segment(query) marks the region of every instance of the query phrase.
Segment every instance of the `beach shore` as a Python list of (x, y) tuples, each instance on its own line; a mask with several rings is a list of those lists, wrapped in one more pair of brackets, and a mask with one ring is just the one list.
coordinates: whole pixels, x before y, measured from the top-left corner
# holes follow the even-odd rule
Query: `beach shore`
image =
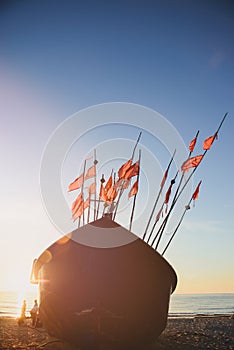
[[(210, 317), (201, 316), (190, 319), (169, 319), (167, 327), (155, 343), (149, 350), (183, 350), (198, 349), (196, 350), (210, 349), (229, 350), (234, 349), (234, 340), (233, 336), (234, 330), (234, 321), (233, 316), (216, 316)], [(30, 319), (26, 319), (26, 325), (22, 326), (18, 326), (17, 320), (12, 318), (0, 318), (0, 350), (16, 350), (20, 349), (29, 350), (37, 350), (41, 349), (50, 350), (73, 350), (75, 349), (53, 338), (51, 338), (43, 328), (32, 328)]]

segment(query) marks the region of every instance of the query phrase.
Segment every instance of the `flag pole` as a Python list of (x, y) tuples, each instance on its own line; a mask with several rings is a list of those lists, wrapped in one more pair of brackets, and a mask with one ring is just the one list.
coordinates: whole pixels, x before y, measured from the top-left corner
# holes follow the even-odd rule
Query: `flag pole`
[[(83, 175), (83, 180), (81, 188), (82, 201), (83, 201), (81, 205), (83, 206), (83, 214), (82, 212), (83, 218), (83, 226), (84, 224), (84, 199), (83, 192), (84, 186), (85, 176), (86, 162), (86, 158), (84, 162)], [(78, 228), (80, 227), (81, 219), (81, 217), (79, 217), (78, 224)]]
[[(133, 205), (131, 215), (129, 229), (130, 232), (131, 230), (132, 224), (135, 208), (136, 200), (137, 192), (134, 196)], [(139, 170), (137, 176), (137, 180), (136, 180), (138, 184), (139, 187), (139, 180), (140, 168), (141, 154), (141, 150), (139, 150)]]
[[(179, 189), (177, 189), (176, 194), (173, 199), (170, 209), (162, 224), (159, 229), (156, 235), (152, 244), (150, 245), (152, 246), (156, 239), (156, 238), (161, 230), (160, 236), (158, 240), (157, 244), (155, 248), (157, 251), (157, 248), (161, 239), (162, 235), (169, 217), (174, 207), (185, 188), (198, 167), (203, 159), (208, 150), (207, 148), (203, 153), (202, 158), (200, 162), (193, 170), (189, 176), (180, 190), (179, 192)], [(218, 133), (228, 113), (225, 113), (224, 117), (223, 117), (215, 134), (218, 135)], [(183, 178), (184, 174), (184, 172), (182, 175)]]
[[(117, 202), (115, 208), (115, 210), (113, 214), (113, 220), (115, 219), (117, 212), (120, 200), (122, 196), (124, 189), (124, 181), (123, 183), (120, 190)], [(133, 160), (135, 153), (136, 148), (140, 140), (142, 133), (141, 131), (138, 136), (137, 140), (133, 149), (132, 155), (131, 158)]]
[[(151, 244), (152, 247), (158, 235), (160, 234), (159, 239), (161, 238), (162, 234), (166, 224), (167, 220), (165, 221), (165, 218), (159, 229)], [(171, 181), (171, 185), (170, 183), (171, 189), (172, 187), (175, 183), (176, 178), (178, 174), (178, 170), (175, 176)], [(166, 214), (166, 218), (168, 219), (169, 215), (168, 217), (169, 214), (170, 213)], [(152, 230), (151, 234), (151, 236), (153, 232)], [(165, 199), (164, 202), (165, 204)]]
[(94, 202), (94, 214), (93, 212), (94, 218), (94, 222), (96, 218), (96, 194), (97, 182), (96, 178), (97, 180), (96, 170), (96, 166), (98, 162), (96, 158), (96, 149), (94, 149), (94, 158), (95, 174), (95, 179), (94, 177), (95, 187)]
[[(101, 197), (100, 193), (101, 195), (101, 186), (100, 188), (99, 195), (98, 204), (96, 216), (96, 221), (98, 218), (100, 205)], [(105, 181), (104, 176), (104, 174), (102, 174), (102, 178), (100, 179), (101, 185), (102, 186)]]
[(132, 153), (132, 157), (131, 158), (133, 159), (135, 154), (136, 148), (140, 140), (142, 133), (143, 132), (140, 132), (137, 140)]
[[(163, 232), (164, 229), (166, 225), (167, 221), (169, 217), (166, 216), (156, 235), (153, 240), (152, 245), (153, 245), (161, 230)], [(172, 206), (175, 201), (176, 198), (179, 190), (181, 186), (184, 176), (184, 171), (181, 176), (180, 180), (175, 193), (173, 198), (171, 206)], [(156, 221), (152, 229), (150, 233), (150, 237), (151, 236), (155, 228), (156, 224)], [(196, 141), (199, 134), (199, 130), (198, 130), (195, 136), (195, 139)], [(193, 151), (194, 150), (190, 151), (188, 155), (188, 159), (189, 159)], [(171, 207), (168, 214), (171, 212)], [(147, 242), (148, 244), (149, 240), (149, 238)], [(165, 224), (164, 222), (165, 220)]]
[[(175, 235), (180, 226), (187, 211), (188, 210), (190, 209), (190, 205), (193, 199), (194, 200), (195, 200), (194, 195), (196, 191), (195, 191), (191, 197), (190, 201), (189, 202), (185, 207), (185, 209), (175, 229), (173, 234), (167, 244), (162, 253), (162, 257), (164, 255)], [(201, 181), (200, 181), (197, 187), (198, 190), (201, 183)]]
[[(161, 194), (164, 186), (164, 183), (163, 186), (160, 186), (160, 190), (159, 191), (156, 199), (152, 210), (148, 221), (144, 232), (143, 239), (144, 241), (151, 221), (157, 205)], [(167, 174), (169, 170), (175, 155), (176, 151), (175, 149), (174, 152), (172, 156), (165, 172), (164, 175), (164, 177), (166, 173)], [(148, 238), (148, 242), (149, 240), (151, 238)]]

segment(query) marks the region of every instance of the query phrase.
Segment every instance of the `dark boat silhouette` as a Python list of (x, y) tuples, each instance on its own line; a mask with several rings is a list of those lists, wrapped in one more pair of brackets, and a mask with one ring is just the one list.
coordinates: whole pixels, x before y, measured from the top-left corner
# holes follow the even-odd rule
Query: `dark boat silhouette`
[(85, 225), (59, 240), (46, 249), (35, 262), (33, 269), (34, 279), (39, 283), (40, 299), (40, 317), (44, 326), (51, 335), (69, 342), (78, 346), (82, 349), (103, 348), (113, 349), (118, 348), (127, 349), (139, 347), (143, 348), (154, 341), (166, 327), (170, 295), (175, 289), (177, 282), (176, 273), (166, 260), (157, 252), (138, 237), (112, 220), (111, 215), (105, 215), (100, 219)]

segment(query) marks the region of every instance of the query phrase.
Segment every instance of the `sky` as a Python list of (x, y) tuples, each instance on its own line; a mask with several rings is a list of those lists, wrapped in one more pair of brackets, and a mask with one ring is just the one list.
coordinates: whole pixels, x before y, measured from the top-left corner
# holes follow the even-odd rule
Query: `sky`
[[(112, 166), (118, 167), (130, 155), (140, 130), (142, 134), (139, 146), (142, 150), (142, 176), (133, 231), (141, 237), (157, 192), (159, 181), (169, 161), (174, 145), (178, 143), (177, 162), (172, 171), (178, 166), (196, 132), (200, 130), (197, 153), (202, 152), (202, 143), (205, 138), (214, 134), (224, 114), (228, 115), (215, 141), (203, 162), (194, 175), (192, 188), (202, 179), (199, 199), (186, 216), (165, 257), (174, 268), (178, 276), (177, 293), (234, 293), (233, 220), (233, 197), (234, 193), (232, 152), (234, 148), (233, 128), (234, 92), (234, 7), (232, 1), (170, 1), (76, 1), (1, 1), (0, 10), (0, 90), (1, 146), (0, 247), (0, 290), (29, 288), (28, 284), (32, 263), (46, 248), (61, 236), (59, 215), (66, 227), (76, 229), (67, 212), (75, 195), (67, 193), (67, 186), (78, 174), (86, 157), (92, 155), (92, 149), (96, 147), (99, 164), (99, 176), (104, 170), (109, 172)], [(66, 211), (54, 217), (49, 206), (56, 207), (57, 192), (67, 204)], [(64, 145), (61, 164), (55, 160)], [(127, 218), (123, 215), (116, 219), (125, 226)], [(56, 143), (52, 153), (50, 147), (55, 139)], [(175, 224), (179, 219), (179, 214), (175, 214)], [(56, 187), (54, 177), (61, 183)], [(171, 227), (166, 234), (166, 239), (171, 233)], [(55, 136), (60, 134), (59, 143)]]

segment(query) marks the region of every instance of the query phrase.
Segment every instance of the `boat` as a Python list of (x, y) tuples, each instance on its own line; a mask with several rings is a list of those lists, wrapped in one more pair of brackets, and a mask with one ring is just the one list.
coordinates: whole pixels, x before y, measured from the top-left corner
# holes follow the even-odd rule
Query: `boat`
[[(69, 185), (69, 191), (79, 190), (80, 192), (72, 205), (72, 217), (74, 221), (78, 220), (78, 228), (59, 239), (51, 245), (34, 261), (31, 278), (31, 282), (39, 284), (40, 310), (40, 318), (44, 327), (50, 335), (74, 345), (80, 349), (142, 349), (155, 342), (167, 325), (168, 312), (171, 294), (175, 291), (177, 283), (177, 276), (175, 270), (163, 256), (175, 235), (192, 201), (197, 200), (201, 181), (197, 186), (182, 214), (181, 218), (162, 253), (158, 253), (158, 247), (169, 217), (181, 194), (216, 138), (219, 130), (227, 114), (225, 114), (216, 132), (203, 143), (204, 153), (191, 158), (199, 131), (189, 145), (189, 155), (181, 167), (181, 177), (172, 201), (170, 196), (179, 171), (175, 175), (171, 182), (163, 200), (163, 190), (175, 151), (165, 172), (151, 213), (144, 232), (137, 235), (131, 231), (138, 187), (141, 152), (137, 161), (133, 163), (134, 154), (141, 134), (139, 136), (130, 159), (119, 168), (116, 179), (112, 172), (105, 185), (104, 175), (102, 175), (98, 200), (96, 197), (96, 151), (94, 151), (93, 164), (86, 172), (86, 159), (84, 163), (83, 173)], [(115, 220), (120, 199), (134, 176), (135, 180), (128, 194), (128, 198), (134, 197), (130, 220), (129, 230), (122, 226)], [(90, 221), (91, 196), (95, 196), (91, 220)], [(155, 215), (155, 209), (162, 199), (158, 213), (152, 225), (152, 219)], [(84, 188), (84, 182), (94, 178), (95, 181)], [(155, 225), (162, 222), (157, 232), (154, 234)], [(85, 189), (88, 189), (88, 198), (84, 200)], [(184, 174), (193, 169), (189, 176)], [(84, 212), (88, 208), (85, 217)]]
[(106, 348), (111, 349), (120, 348), (129, 349), (138, 347), (143, 348), (148, 344), (153, 343), (166, 327), (170, 296), (176, 288), (177, 276), (171, 265), (157, 252), (139, 237), (112, 220), (112, 215), (106, 214), (101, 218), (85, 225), (75, 230), (70, 234), (59, 239), (44, 251), (35, 262), (33, 267), (34, 279), (39, 283), (40, 297), (40, 317), (44, 327), (50, 335), (64, 340), (77, 346), (82, 349), (91, 349)]

